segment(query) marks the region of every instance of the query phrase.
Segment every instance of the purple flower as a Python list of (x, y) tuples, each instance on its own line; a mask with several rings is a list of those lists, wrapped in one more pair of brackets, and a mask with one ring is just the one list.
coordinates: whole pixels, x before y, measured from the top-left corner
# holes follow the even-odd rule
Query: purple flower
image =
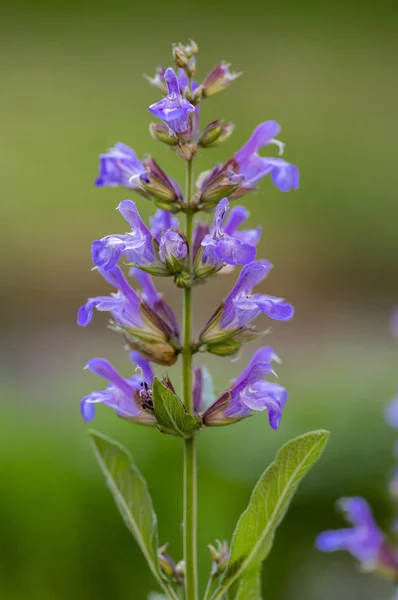
[(234, 287), (218, 310), (206, 326), (200, 337), (200, 342), (207, 345), (209, 352), (223, 353), (234, 339), (235, 345), (231, 345), (231, 353), (235, 346), (235, 352), (240, 346), (240, 342), (247, 341), (258, 336), (258, 332), (248, 324), (262, 313), (273, 319), (282, 321), (291, 319), (294, 312), (292, 306), (280, 298), (261, 294), (253, 294), (253, 288), (261, 282), (267, 275), (272, 267), (271, 263), (265, 260), (250, 263), (243, 268)]
[(158, 269), (162, 272), (167, 271), (158, 259), (156, 255), (153, 240), (153, 236), (141, 218), (134, 202), (129, 200), (125, 200), (120, 203), (118, 207), (119, 212), (131, 227), (131, 231), (125, 234), (114, 234), (108, 235), (103, 238), (92, 243), (92, 258), (95, 265), (106, 270), (112, 269), (117, 263), (123, 253), (129, 262), (144, 268), (149, 268)]
[(264, 377), (273, 372), (272, 360), (278, 360), (272, 348), (264, 347), (257, 351), (244, 371), (208, 410), (203, 414), (203, 421), (206, 426), (213, 426), (224, 425), (247, 417), (254, 411), (267, 411), (270, 426), (274, 429), (278, 428), (280, 423), (283, 409), (288, 397), (286, 390), (278, 384), (271, 382), (264, 381)]
[(151, 229), (151, 234), (159, 244), (161, 236), (166, 230), (173, 228), (179, 228), (179, 223), (177, 219), (173, 217), (171, 213), (162, 209), (158, 209), (154, 216), (149, 218)]
[(143, 272), (139, 279), (143, 289), (143, 299), (130, 286), (119, 267), (115, 266), (110, 270), (98, 269), (102, 276), (118, 290), (110, 295), (91, 298), (79, 309), (77, 322), (81, 327), (89, 324), (92, 318), (94, 307), (99, 311), (108, 311), (112, 317), (112, 329), (123, 334), (132, 349), (139, 351), (144, 357), (160, 364), (171, 365), (176, 361), (178, 355), (179, 341), (178, 326), (173, 312), (164, 302), (154, 288), (150, 276)]
[(153, 410), (151, 391), (154, 374), (149, 362), (135, 352), (131, 352), (130, 357), (132, 362), (136, 364), (140, 370), (140, 374), (136, 374), (128, 379), (122, 378), (107, 360), (100, 358), (91, 359), (85, 367), (110, 382), (109, 386), (104, 390), (92, 392), (83, 398), (81, 402), (81, 413), (86, 423), (94, 419), (96, 404), (101, 403), (113, 409), (119, 417), (138, 423), (155, 426), (156, 420)]
[(96, 186), (122, 186), (134, 190), (145, 197), (154, 199), (158, 205), (164, 203), (159, 207), (175, 211), (179, 210), (179, 205), (184, 203), (183, 193), (178, 183), (168, 176), (151, 156), (141, 162), (137, 157), (135, 152), (125, 144), (118, 143), (105, 154), (100, 155), (100, 176), (96, 181)]
[(189, 113), (195, 111), (195, 107), (186, 99), (181, 95), (178, 78), (172, 68), (168, 68), (165, 72), (164, 77), (168, 90), (168, 94), (165, 98), (149, 107), (149, 111), (161, 120), (165, 122), (168, 127), (176, 134), (181, 134), (187, 131), (191, 127)]
[(161, 237), (159, 248), (159, 254), (162, 261), (169, 264), (175, 260), (181, 263), (184, 262), (188, 254), (188, 245), (185, 237), (180, 232), (173, 229), (168, 229)]
[(239, 207), (231, 215), (226, 226), (225, 223), (229, 209), (229, 205), (228, 201), (225, 197), (217, 206), (214, 218), (213, 223), (208, 234), (205, 235), (201, 243), (203, 249), (202, 253), (199, 253), (195, 262), (195, 275), (199, 278), (206, 277), (220, 269), (226, 264), (233, 265), (245, 265), (251, 262), (255, 259), (256, 252), (255, 245), (258, 241), (261, 233), (261, 227), (255, 234), (253, 231), (243, 232), (236, 232), (239, 225), (247, 218), (248, 214), (243, 208)]
[(240, 191), (239, 189), (237, 195), (241, 195), (245, 191), (252, 189), (265, 176), (270, 174), (274, 184), (282, 191), (286, 192), (292, 189), (298, 189), (299, 185), (299, 173), (297, 167), (287, 162), (280, 158), (263, 158), (258, 153), (259, 149), (270, 144), (276, 144), (279, 149), (279, 153), (282, 154), (284, 145), (274, 138), (280, 131), (280, 125), (274, 121), (268, 121), (261, 124), (256, 128), (248, 141), (234, 156), (235, 170), (245, 178)]
[(392, 427), (398, 429), (398, 395), (397, 395), (390, 401), (386, 408), (385, 413), (385, 418), (387, 423)]
[(240, 73), (231, 73), (229, 69), (230, 65), (224, 61), (222, 61), (208, 74), (202, 85), (204, 97), (208, 97), (223, 90), (228, 86), (236, 79), (242, 74)]
[(132, 189), (137, 189), (140, 184), (140, 177), (146, 175), (146, 170), (143, 164), (137, 157), (136, 152), (123, 143), (118, 143), (106, 153), (100, 155), (100, 159), (99, 176), (95, 183), (97, 187), (108, 186), (123, 186)]
[(94, 308), (102, 312), (110, 312), (117, 323), (124, 326), (135, 327), (142, 327), (143, 323), (140, 307), (141, 299), (127, 281), (119, 267), (116, 266), (109, 270), (98, 269), (99, 273), (118, 291), (108, 296), (102, 296), (89, 298), (87, 302), (79, 308), (77, 322), (79, 326), (85, 327), (91, 322)]
[(385, 563), (387, 553), (383, 534), (374, 519), (370, 508), (367, 502), (361, 497), (353, 497), (349, 498), (342, 498), (338, 503), (339, 508), (346, 513), (347, 520), (354, 524), (352, 528), (336, 530), (326, 531), (320, 534), (316, 539), (316, 545), (319, 550), (327, 552), (332, 552), (338, 550), (345, 550), (349, 552), (367, 568), (372, 569), (376, 568), (379, 563)]

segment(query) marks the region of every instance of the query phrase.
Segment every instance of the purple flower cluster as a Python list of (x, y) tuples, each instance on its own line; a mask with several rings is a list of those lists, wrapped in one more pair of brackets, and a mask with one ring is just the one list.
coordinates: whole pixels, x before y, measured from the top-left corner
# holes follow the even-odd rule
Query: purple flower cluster
[[(82, 417), (88, 422), (94, 418), (96, 404), (101, 403), (113, 409), (121, 418), (146, 425), (157, 426), (151, 393), (155, 375), (151, 364), (173, 365), (180, 353), (186, 352), (175, 314), (153, 285), (152, 276), (172, 277), (178, 287), (189, 288), (206, 281), (219, 272), (243, 267), (232, 290), (188, 350), (193, 354), (200, 351), (225, 356), (237, 354), (242, 344), (263, 335), (251, 323), (261, 315), (284, 322), (293, 316), (293, 307), (280, 298), (253, 291), (268, 274), (272, 266), (267, 260), (255, 260), (262, 227), (243, 229), (250, 213), (242, 206), (229, 207), (231, 201), (254, 189), (262, 178), (269, 174), (276, 188), (282, 191), (298, 188), (298, 168), (280, 158), (264, 158), (259, 155), (260, 148), (274, 144), (282, 155), (284, 145), (276, 139), (280, 128), (276, 121), (266, 121), (257, 127), (246, 144), (227, 162), (199, 175), (195, 191), (189, 187), (185, 195), (179, 184), (164, 171), (152, 157), (138, 158), (136, 152), (124, 144), (118, 143), (106, 153), (101, 155), (97, 186), (120, 186), (136, 192), (155, 204), (157, 211), (148, 224), (142, 219), (135, 203), (128, 198), (119, 204), (118, 211), (128, 225), (126, 232), (110, 234), (93, 242), (91, 247), (93, 266), (115, 290), (108, 295), (90, 298), (78, 311), (78, 325), (85, 326), (91, 321), (94, 310), (109, 313), (111, 329), (121, 334), (136, 372), (128, 378), (121, 377), (108, 361), (98, 357), (89, 361), (86, 367), (109, 382), (105, 390), (93, 392), (84, 397), (81, 404)], [(150, 125), (151, 134), (189, 163), (193, 161), (199, 149), (221, 144), (233, 132), (233, 124), (218, 119), (199, 131), (200, 102), (229, 86), (240, 75), (230, 71), (228, 63), (220, 62), (200, 84), (194, 81), (197, 46), (177, 47), (173, 50), (178, 70), (158, 68), (154, 77), (147, 80), (165, 96), (150, 106), (149, 111), (161, 122)], [(203, 426), (225, 425), (246, 418), (255, 411), (266, 411), (271, 428), (278, 429), (288, 392), (280, 385), (265, 378), (274, 375), (273, 363), (280, 361), (271, 347), (263, 347), (257, 351), (242, 374), (210, 406), (206, 406), (204, 395), (204, 369), (193, 368), (193, 404)], [(176, 214), (186, 214), (192, 219), (201, 210), (205, 218), (196, 220), (191, 234), (184, 233)], [(174, 392), (172, 384), (166, 376), (162, 381)], [(136, 281), (142, 290), (137, 291), (128, 278)], [(206, 212), (214, 216), (206, 220)]]

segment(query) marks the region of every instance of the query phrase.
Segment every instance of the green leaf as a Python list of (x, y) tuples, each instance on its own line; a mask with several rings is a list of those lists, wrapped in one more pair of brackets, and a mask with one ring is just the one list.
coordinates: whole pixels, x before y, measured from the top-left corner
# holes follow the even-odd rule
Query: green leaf
[(231, 588), (229, 595), (230, 600), (261, 600), (261, 563), (257, 563), (254, 567), (248, 567), (241, 577)]
[(105, 476), (107, 483), (122, 516), (128, 528), (135, 538), (146, 558), (152, 570), (158, 571), (157, 548), (158, 548), (157, 521), (153, 508), (146, 482), (134, 464), (130, 455), (122, 446), (99, 433), (90, 430), (90, 435), (96, 457)]
[(231, 585), (241, 577), (249, 567), (250, 571), (264, 561), (271, 549), (276, 529), (285, 515), (291, 500), (300, 482), (321, 455), (328, 439), (329, 432), (321, 430), (308, 433), (290, 441), (282, 447), (273, 463), (267, 468), (255, 486), (248, 506), (238, 521), (232, 540), (229, 564), (220, 585), (213, 595), (212, 600), (219, 599)]
[(137, 468), (134, 464), (128, 451), (116, 442), (97, 432), (89, 431), (95, 455), (104, 474), (109, 488), (126, 525), (136, 540), (147, 561), (152, 572), (162, 588), (170, 598), (176, 599), (176, 595), (162, 576), (159, 569), (157, 554), (158, 544), (157, 521), (146, 482)]
[(201, 426), (201, 420), (200, 416), (194, 416), (187, 413), (183, 405), (177, 396), (167, 387), (160, 382), (158, 378), (154, 378), (152, 390), (154, 410), (157, 420), (159, 429), (163, 432), (182, 437), (186, 439), (191, 438)]

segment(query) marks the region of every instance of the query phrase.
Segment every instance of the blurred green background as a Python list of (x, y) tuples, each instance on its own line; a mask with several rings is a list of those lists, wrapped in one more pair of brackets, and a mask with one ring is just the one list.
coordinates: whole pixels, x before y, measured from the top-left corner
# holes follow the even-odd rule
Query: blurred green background
[[(200, 44), (199, 79), (223, 57), (245, 75), (203, 107), (203, 124), (221, 116), (238, 124), (235, 133), (224, 147), (200, 155), (198, 170), (230, 157), (261, 120), (276, 119), (283, 125), (279, 138), (287, 144), (285, 157), (301, 168), (301, 190), (283, 195), (266, 180), (259, 194), (243, 198), (254, 223), (265, 227), (260, 254), (273, 262), (274, 270), (261, 290), (288, 298), (297, 310), (292, 323), (272, 324), (271, 341), (284, 362), (277, 374), (291, 394), (279, 432), (271, 431), (263, 414), (232, 427), (203, 433), (199, 439), (200, 563), (203, 586), (210, 562), (206, 544), (218, 538), (227, 540), (257, 478), (284, 440), (313, 428), (331, 428), (332, 438), (324, 458), (302, 486), (276, 538), (274, 550), (264, 569), (264, 597), (276, 600), (389, 599), (391, 587), (357, 571), (354, 561), (344, 554), (322, 555), (312, 545), (317, 531), (343, 524), (332, 505), (341, 495), (363, 494), (371, 501), (380, 524), (388, 528), (393, 512), (386, 491), (394, 435), (382, 422), (383, 405), (395, 392), (398, 350), (388, 333), (389, 314), (398, 297), (396, 140), (398, 136), (397, 8), (383, 0), (375, 4), (342, 2), (267, 3), (247, 2), (101, 2), (76, 1), (2, 4), (0, 32), (2, 90), (0, 96), (1, 265), (0, 576), (0, 596), (8, 600), (143, 599), (156, 588), (135, 545), (117, 513), (92, 454), (79, 412), (79, 399), (102, 383), (81, 368), (93, 356), (107, 356), (127, 377), (130, 368), (120, 340), (105, 327), (106, 317), (98, 315), (85, 331), (75, 325), (76, 309), (89, 296), (107, 291), (98, 274), (90, 272), (90, 242), (108, 233), (124, 231), (124, 224), (114, 209), (122, 198), (134, 197), (124, 189), (94, 189), (99, 153), (120, 140), (132, 146), (139, 154), (154, 153), (163, 167), (177, 177), (183, 177), (183, 163), (150, 137), (148, 105), (159, 98), (141, 76), (153, 73), (156, 64), (171, 65), (170, 43), (192, 37)], [(122, 422), (105, 409), (99, 411), (94, 427), (126, 443), (148, 481), (160, 522), (160, 536), (176, 559), (181, 558), (182, 456), (180, 441)], [(197, 291), (195, 318), (197, 332), (233, 283), (235, 274)], [(212, 359), (217, 391), (221, 391), (254, 351), (249, 347), (239, 363)], [(180, 310), (180, 297), (167, 281), (159, 281), (170, 302)], [(147, 217), (153, 208), (138, 198), (139, 207)]]

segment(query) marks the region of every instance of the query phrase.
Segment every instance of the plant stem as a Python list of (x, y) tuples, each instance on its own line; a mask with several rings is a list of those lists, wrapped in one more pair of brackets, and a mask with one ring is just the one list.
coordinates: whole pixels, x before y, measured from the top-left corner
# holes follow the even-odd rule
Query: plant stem
[(205, 596), (204, 594), (203, 600), (209, 600), (211, 595), (211, 589), (214, 581), (214, 577), (212, 574), (209, 578), (207, 586), (205, 592)]
[[(184, 440), (184, 550), (185, 572), (185, 600), (197, 600), (198, 596), (197, 571), (197, 543), (196, 539), (197, 521), (197, 491), (196, 480), (197, 476), (196, 457), (196, 441), (194, 437)], [(187, 287), (184, 291), (183, 341), (182, 360), (183, 398), (184, 405), (190, 414), (194, 413), (192, 387), (192, 350), (191, 346), (192, 306), (192, 287)], [(189, 248), (190, 272), (192, 268), (192, 244), (193, 212), (188, 209), (186, 216), (186, 236)], [(193, 166), (191, 160), (187, 165), (187, 191), (186, 196), (188, 203), (192, 195), (193, 177)]]

